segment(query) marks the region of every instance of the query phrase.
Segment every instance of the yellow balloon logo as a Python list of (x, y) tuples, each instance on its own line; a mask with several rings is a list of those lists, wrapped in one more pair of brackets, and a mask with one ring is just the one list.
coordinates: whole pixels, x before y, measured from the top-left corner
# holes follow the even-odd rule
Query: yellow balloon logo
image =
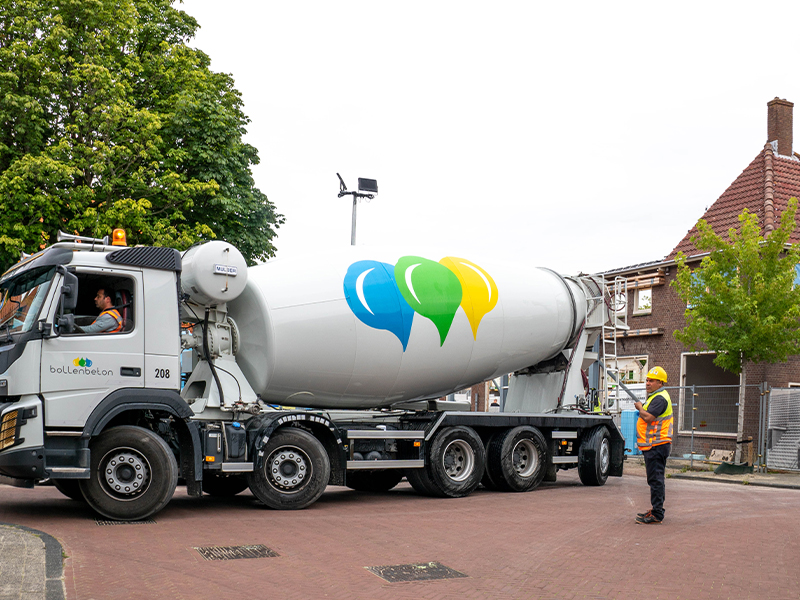
[(498, 290), (494, 281), (486, 271), (471, 261), (455, 257), (445, 257), (438, 262), (454, 273), (461, 284), (463, 292), (460, 305), (466, 314), (472, 329), (474, 339), (477, 339), (477, 331), (483, 317), (495, 307), (498, 301)]

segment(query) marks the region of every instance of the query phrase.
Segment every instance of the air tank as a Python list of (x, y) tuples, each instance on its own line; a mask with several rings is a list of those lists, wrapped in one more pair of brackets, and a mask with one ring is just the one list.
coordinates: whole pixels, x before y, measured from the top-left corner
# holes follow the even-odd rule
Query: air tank
[(190, 248), (182, 256), (181, 288), (187, 294), (192, 302), (201, 306), (213, 306), (227, 302), (237, 297), (245, 287), (248, 275), (246, 261), (238, 249), (229, 243), (222, 241), (211, 241)]
[(359, 247), (352, 247), (311, 257), (281, 258), (250, 268), (243, 292), (227, 306), (240, 331), (240, 347), (236, 359), (255, 392), (267, 401), (288, 405), (327, 408), (380, 408), (401, 402), (442, 396), (470, 385), (533, 365), (552, 357), (574, 341), (586, 315), (587, 301), (579, 285), (551, 271), (522, 264), (482, 261), (428, 250), (415, 252)]

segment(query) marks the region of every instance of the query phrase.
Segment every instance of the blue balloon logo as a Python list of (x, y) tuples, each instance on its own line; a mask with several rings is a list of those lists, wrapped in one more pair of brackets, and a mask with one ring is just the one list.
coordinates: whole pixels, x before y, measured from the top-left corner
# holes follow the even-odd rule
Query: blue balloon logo
[(401, 294), (394, 277), (395, 265), (369, 260), (355, 262), (349, 267), (344, 279), (344, 294), (350, 308), (356, 317), (369, 327), (386, 330), (394, 334), (400, 341), (405, 352), (409, 339), (414, 312)]

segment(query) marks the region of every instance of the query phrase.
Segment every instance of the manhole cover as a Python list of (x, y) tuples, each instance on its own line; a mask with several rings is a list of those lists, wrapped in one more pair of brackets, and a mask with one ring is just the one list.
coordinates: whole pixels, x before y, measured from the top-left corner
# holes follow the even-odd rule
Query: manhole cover
[(279, 555), (264, 545), (248, 545), (246, 546), (216, 547), (195, 547), (194, 549), (198, 551), (205, 560), (226, 560), (252, 558), (260, 558), (275, 557)]
[(467, 575), (436, 562), (385, 566), (365, 567), (371, 572), (389, 582), (396, 582), (419, 581), (442, 579), (467, 577)]
[(153, 520), (125, 521), (106, 520), (95, 519), (95, 523), (99, 526), (116, 525), (127, 525), (150, 524), (154, 524), (157, 522)]

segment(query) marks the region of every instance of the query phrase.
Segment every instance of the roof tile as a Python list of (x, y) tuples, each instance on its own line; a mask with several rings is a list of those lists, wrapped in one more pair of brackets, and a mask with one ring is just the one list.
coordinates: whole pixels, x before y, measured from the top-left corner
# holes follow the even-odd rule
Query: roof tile
[[(718, 235), (725, 239), (729, 239), (728, 230), (733, 227), (738, 228), (738, 216), (746, 208), (757, 215), (762, 229), (764, 225), (764, 209), (766, 174), (765, 165), (765, 155), (772, 150), (765, 147), (720, 197), (708, 208), (703, 217)], [(791, 197), (800, 197), (800, 162), (794, 159), (778, 155), (772, 157), (774, 197), (775, 227), (779, 224), (780, 216), (786, 208)], [(700, 252), (691, 241), (691, 237), (697, 234), (697, 228), (695, 224), (665, 259), (673, 259), (680, 250), (689, 256)], [(796, 228), (789, 241), (800, 244), (800, 228)]]

